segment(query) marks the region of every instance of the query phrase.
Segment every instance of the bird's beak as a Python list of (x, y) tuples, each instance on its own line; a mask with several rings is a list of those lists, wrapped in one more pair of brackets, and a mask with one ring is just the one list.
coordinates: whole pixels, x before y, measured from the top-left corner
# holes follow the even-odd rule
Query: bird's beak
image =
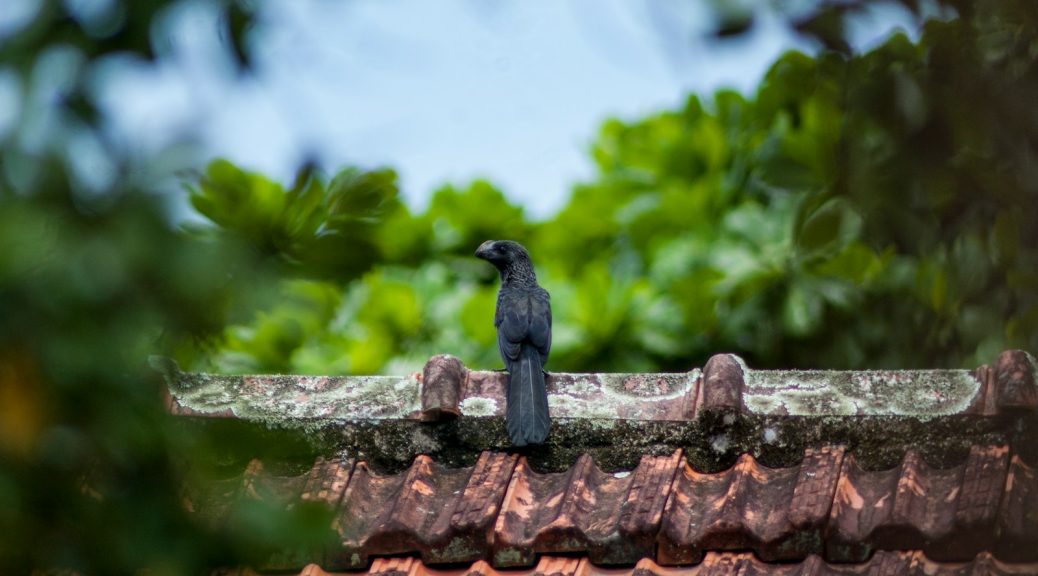
[(494, 241), (492, 240), (487, 240), (479, 246), (474, 255), (479, 258), (483, 259), (487, 259), (493, 247)]

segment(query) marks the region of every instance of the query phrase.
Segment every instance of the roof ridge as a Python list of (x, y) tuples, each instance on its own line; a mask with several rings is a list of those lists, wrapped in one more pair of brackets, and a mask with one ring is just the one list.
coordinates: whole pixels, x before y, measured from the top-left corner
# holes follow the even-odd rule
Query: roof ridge
[[(970, 370), (880, 371), (784, 371), (750, 369), (734, 354), (716, 354), (703, 368), (681, 373), (633, 374), (551, 374), (547, 381), (554, 425), (546, 444), (522, 451), (532, 466), (558, 471), (568, 469), (583, 452), (591, 452), (603, 469), (634, 468), (643, 454), (667, 454), (680, 447), (699, 470), (714, 471), (729, 466), (740, 453), (754, 453), (762, 464), (784, 466), (798, 462), (805, 448), (841, 443), (853, 448), (862, 464), (874, 469), (891, 465), (910, 449), (917, 449), (931, 464), (951, 466), (966, 456), (969, 446), (978, 441), (1010, 444), (1031, 462), (1038, 461), (1038, 444), (1030, 440), (1038, 429), (1038, 369), (1029, 353), (1011, 350), (1002, 353), (993, 364)], [(501, 372), (469, 371), (456, 357), (434, 356), (422, 371), (403, 376), (224, 376), (182, 373), (170, 362), (158, 362), (169, 382), (169, 408), (174, 414), (256, 423), (284, 434), (296, 434), (322, 454), (343, 453), (368, 456), (377, 468), (400, 469), (409, 466), (415, 454), (427, 453), (446, 466), (472, 465), (479, 451), (509, 448), (503, 417), (506, 379)]]
[[(1001, 353), (994, 363), (973, 370), (951, 369), (913, 370), (755, 370), (734, 354), (716, 354), (702, 367), (678, 373), (550, 373), (547, 381), (554, 417), (639, 421), (686, 421), (710, 412), (731, 411), (761, 416), (906, 416), (924, 419), (956, 415), (994, 416), (1010, 413), (1038, 411), (1038, 362), (1026, 351), (1010, 350)], [(174, 413), (194, 416), (235, 417), (275, 423), (358, 420), (412, 419), (426, 421), (449, 420), (460, 416), (502, 416), (506, 377), (502, 372), (468, 370), (460, 360), (447, 354), (430, 357), (422, 372), (396, 376), (221, 375), (182, 372), (170, 358), (152, 357), (152, 365), (165, 377), (170, 391), (169, 406)]]

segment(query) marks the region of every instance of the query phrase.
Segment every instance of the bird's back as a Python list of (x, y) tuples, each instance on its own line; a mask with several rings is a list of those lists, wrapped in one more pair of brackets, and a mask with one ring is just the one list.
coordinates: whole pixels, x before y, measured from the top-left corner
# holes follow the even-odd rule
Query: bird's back
[(516, 287), (502, 286), (498, 296), (495, 324), (498, 329), (500, 351), (506, 364), (518, 358), (519, 354), (518, 347), (523, 344), (529, 344), (537, 350), (541, 357), (542, 364), (547, 362), (551, 344), (551, 318), (550, 297), (546, 290), (538, 286), (528, 287)]

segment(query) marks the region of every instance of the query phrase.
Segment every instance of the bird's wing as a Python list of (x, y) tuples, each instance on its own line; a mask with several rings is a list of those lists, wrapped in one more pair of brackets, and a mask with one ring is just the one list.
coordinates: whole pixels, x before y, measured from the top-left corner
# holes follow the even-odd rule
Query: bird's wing
[(552, 322), (549, 295), (544, 289), (535, 290), (503, 290), (499, 295), (496, 323), (498, 328), (498, 343), (502, 356), (507, 360), (515, 360), (519, 357), (521, 344), (525, 342), (533, 345), (541, 357), (542, 364), (546, 362), (551, 346), (551, 328)]
[(543, 289), (539, 289), (531, 294), (529, 307), (530, 315), (528, 338), (540, 354), (542, 365), (546, 363), (550, 352), (552, 333), (552, 320), (549, 293)]
[(519, 291), (511, 290), (500, 290), (497, 306), (496, 321), (498, 332), (498, 342), (501, 355), (506, 362), (518, 360), (520, 353), (520, 346), (526, 339), (530, 324), (529, 301), (525, 294)]

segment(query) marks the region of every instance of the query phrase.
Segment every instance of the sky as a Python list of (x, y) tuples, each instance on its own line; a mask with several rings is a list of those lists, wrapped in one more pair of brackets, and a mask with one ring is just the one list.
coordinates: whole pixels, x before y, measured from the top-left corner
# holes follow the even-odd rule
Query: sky
[[(279, 4), (265, 44), (257, 53), (259, 83), (239, 95), (240, 113), (224, 114), (208, 139), (219, 152), (283, 175), (293, 167), (292, 153), (316, 152), (326, 166), (391, 164), (400, 172), (404, 195), (416, 206), (422, 206), (433, 189), (447, 182), (462, 183), (481, 176), (494, 182), (535, 217), (545, 217), (564, 205), (573, 182), (592, 177), (593, 168), (588, 151), (599, 124), (607, 117), (635, 118), (682, 103), (689, 91), (709, 93), (724, 85), (750, 92), (773, 59), (797, 42), (774, 20), (765, 21), (760, 32), (742, 46), (719, 46), (692, 32), (694, 21), (706, 19), (674, 4), (573, 0), (566, 2), (383, 2), (322, 5)], [(241, 132), (254, 134), (244, 147)]]
[[(759, 12), (749, 34), (720, 42), (707, 36), (712, 22), (705, 5), (654, 0), (479, 1), (365, 0), (266, 0), (249, 38), (255, 65), (246, 76), (236, 74), (219, 34), (220, 26), (210, 1), (192, 0), (168, 15), (157, 32), (158, 67), (114, 61), (97, 88), (113, 134), (131, 148), (151, 153), (187, 139), (196, 143), (194, 163), (219, 156), (287, 183), (304, 160), (313, 159), (329, 174), (349, 164), (369, 168), (388, 166), (398, 170), (403, 197), (416, 209), (423, 209), (434, 190), (447, 183), (463, 185), (475, 178), (489, 179), (535, 218), (547, 218), (565, 204), (574, 183), (594, 177), (589, 150), (601, 121), (612, 116), (630, 120), (682, 104), (690, 92), (708, 96), (721, 87), (752, 94), (770, 64), (788, 49), (814, 51), (814, 47), (788, 30), (782, 19), (767, 11)], [(889, 6), (871, 11), (852, 28), (854, 44), (862, 48), (878, 42), (908, 17)], [(69, 0), (90, 11), (107, 0)]]

